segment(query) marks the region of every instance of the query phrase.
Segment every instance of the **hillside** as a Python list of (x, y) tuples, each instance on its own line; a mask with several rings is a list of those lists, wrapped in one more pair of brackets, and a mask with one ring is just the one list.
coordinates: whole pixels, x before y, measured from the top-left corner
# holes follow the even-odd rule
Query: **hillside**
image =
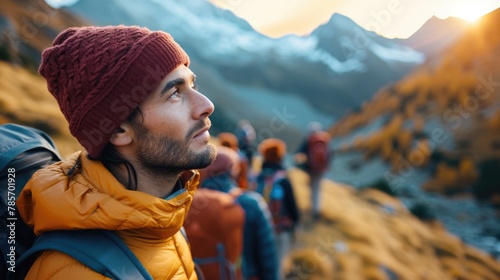
[(61, 10), (54, 9), (47, 5), (44, 1), (24, 0), (4, 0), (0, 6), (0, 60), (7, 60), (24, 66), (34, 70), (38, 68), (42, 50), (50, 46), (54, 37), (61, 31), (72, 26), (80, 26), (88, 24), (88, 22), (74, 15)]
[[(423, 185), (425, 189), (450, 194), (472, 190), (482, 198), (487, 197), (498, 204), (500, 191), (493, 182), (481, 180), (489, 174), (484, 174), (482, 166), (485, 162), (493, 160), (493, 166), (500, 158), (500, 134), (496, 133), (500, 128), (500, 82), (500, 33), (496, 32), (500, 16), (500, 10), (496, 10), (485, 16), (441, 56), (432, 58), (405, 78), (380, 90), (371, 101), (365, 102), (360, 110), (347, 115), (332, 128), (331, 132), (343, 150), (362, 150), (366, 158), (379, 156), (392, 165), (392, 171), (395, 176), (403, 174), (408, 167), (426, 169), (432, 172), (433, 178)], [(363, 130), (373, 131), (368, 133), (355, 133)], [(478, 182), (485, 183), (478, 187)]]
[(48, 91), (45, 80), (36, 73), (40, 62), (42, 50), (51, 45), (54, 37), (61, 31), (71, 26), (85, 25), (87, 22), (69, 13), (51, 8), (43, 1), (24, 0), (8, 1), (2, 1), (0, 8), (0, 78), (0, 124), (11, 122), (36, 127), (48, 133), (53, 137), (63, 156), (68, 155), (79, 148), (78, 144), (70, 134), (66, 121), (55, 100)]
[(322, 201), (324, 218), (317, 223), (309, 222), (309, 191), (307, 174), (293, 168), (290, 173), (299, 207), (302, 211), (302, 223), (296, 235), (295, 248), (283, 263), (286, 279), (328, 279), (347, 280), (370, 279), (375, 280), (410, 279), (414, 280), (429, 279), (450, 280), (454, 279), (481, 280), (500, 279), (500, 263), (484, 253), (463, 243), (460, 238), (447, 232), (441, 223), (434, 220), (422, 221), (415, 216), (397, 199), (374, 189), (357, 190), (349, 186), (326, 181), (322, 183)]
[(46, 82), (42, 77), (21, 67), (11, 65), (13, 64), (0, 61), (0, 96), (0, 124), (9, 123), (14, 123), (26, 125), (38, 128), (46, 132), (53, 138), (62, 155), (66, 156), (79, 149), (79, 145), (70, 134), (68, 127), (67, 122), (62, 114), (56, 101), (46, 88)]

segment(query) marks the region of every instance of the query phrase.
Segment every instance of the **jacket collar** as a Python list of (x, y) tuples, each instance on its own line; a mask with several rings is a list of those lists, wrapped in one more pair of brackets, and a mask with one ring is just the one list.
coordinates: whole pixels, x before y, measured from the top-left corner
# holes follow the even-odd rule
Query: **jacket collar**
[(100, 161), (90, 160), (87, 156), (87, 152), (76, 152), (66, 160), (39, 171), (37, 176), (33, 177), (23, 190), (19, 203), (23, 209), (22, 217), (27, 217), (29, 223), (33, 225), (37, 234), (44, 231), (57, 230), (92, 229), (125, 230), (140, 231), (142, 236), (149, 235), (153, 238), (166, 238), (174, 235), (182, 226), (193, 198), (194, 193), (199, 183), (199, 173), (195, 171), (184, 172), (181, 177), (184, 187), (166, 199), (156, 197), (142, 192), (128, 190), (108, 171)]

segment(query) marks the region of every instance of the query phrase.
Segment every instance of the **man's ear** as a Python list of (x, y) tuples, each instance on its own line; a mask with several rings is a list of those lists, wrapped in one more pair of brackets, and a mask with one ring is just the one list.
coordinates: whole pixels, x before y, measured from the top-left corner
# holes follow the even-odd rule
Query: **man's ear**
[(132, 128), (129, 123), (123, 122), (114, 132), (111, 136), (110, 141), (113, 145), (118, 146), (124, 146), (128, 145), (132, 143), (132, 139), (133, 132)]

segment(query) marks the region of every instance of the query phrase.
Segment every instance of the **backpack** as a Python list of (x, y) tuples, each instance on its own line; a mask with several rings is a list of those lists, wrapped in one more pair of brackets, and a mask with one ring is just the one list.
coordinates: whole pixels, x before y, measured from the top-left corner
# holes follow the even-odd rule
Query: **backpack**
[(328, 169), (329, 165), (330, 158), (329, 145), (330, 136), (327, 132), (323, 131), (315, 131), (308, 137), (307, 142), (307, 165), (309, 172), (316, 174), (320, 174), (324, 172)]
[(257, 187), (256, 191), (263, 196), (268, 205), (269, 210), (271, 214), (272, 220), (275, 228), (275, 232), (278, 233), (293, 228), (293, 222), (287, 213), (285, 205), (285, 191), (280, 182), (286, 178), (286, 173), (284, 170), (280, 170), (270, 173), (265, 170), (257, 177)]
[(24, 223), (19, 214), (15, 202), (22, 189), (34, 172), (61, 159), (53, 141), (47, 134), (37, 129), (25, 126), (12, 124), (0, 125), (0, 204), (1, 208), (0, 247), (1, 252), (0, 263), (0, 279), (23, 279), (36, 259), (38, 253), (45, 250), (56, 250), (67, 254), (99, 273), (113, 279), (153, 279), (148, 273), (132, 252), (118, 236), (111, 231), (97, 230), (62, 231), (46, 232), (36, 239), (31, 228)]
[(243, 245), (243, 237), (245, 217), (245, 213), (243, 209), (235, 200), (234, 196), (220, 191), (202, 188), (199, 188), (196, 192), (190, 209), (184, 223), (184, 227), (188, 238), (190, 242), (191, 253), (195, 264), (199, 266), (203, 274), (206, 279), (241, 279), (242, 275), (241, 268)]
[(16, 265), (12, 261), (16, 260), (26, 251), (32, 246), (35, 237), (32, 231), (22, 220), (19, 215), (15, 202), (22, 189), (35, 171), (61, 159), (51, 138), (43, 132), (33, 128), (11, 124), (0, 125), (0, 202), (1, 214), (0, 249), (2, 253), (1, 271), (3, 276), (7, 273), (7, 268)]

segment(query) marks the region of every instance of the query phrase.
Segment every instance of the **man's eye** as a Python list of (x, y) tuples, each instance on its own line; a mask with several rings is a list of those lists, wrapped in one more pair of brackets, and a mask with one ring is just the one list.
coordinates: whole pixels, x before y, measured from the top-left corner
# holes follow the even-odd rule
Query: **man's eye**
[(170, 96), (169, 98), (175, 98), (180, 96), (180, 93), (178, 89), (176, 89)]

